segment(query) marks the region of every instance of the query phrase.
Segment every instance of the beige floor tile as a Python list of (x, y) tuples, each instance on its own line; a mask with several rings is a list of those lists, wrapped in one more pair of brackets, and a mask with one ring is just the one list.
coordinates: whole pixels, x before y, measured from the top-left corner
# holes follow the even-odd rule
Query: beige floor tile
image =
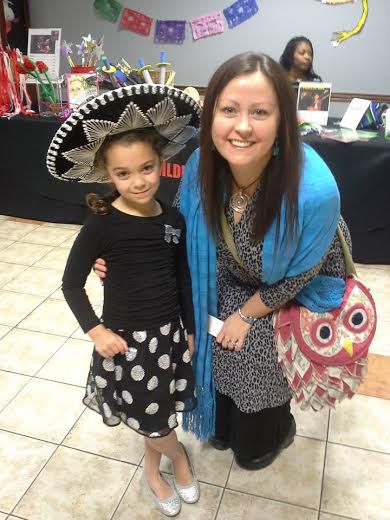
[(39, 227), (35, 224), (25, 223), (10, 221), (0, 221), (0, 238), (11, 240), (19, 240), (23, 237), (30, 233), (34, 230)]
[(317, 520), (318, 515), (317, 511), (306, 509), (269, 500), (228, 490), (226, 490), (223, 496), (218, 514), (215, 520), (296, 520)]
[[(194, 465), (196, 474), (199, 480), (203, 482), (223, 487), (226, 485), (233, 458), (233, 454), (231, 450), (221, 451), (214, 449), (206, 443), (201, 443), (191, 434), (183, 431), (180, 425), (176, 430), (179, 439), (186, 447)], [(171, 469), (168, 459), (163, 457), (161, 468), (164, 471), (170, 473)]]
[(0, 261), (5, 262), (12, 263), (29, 266), (33, 265), (37, 261), (52, 250), (54, 248), (52, 246), (48, 246), (36, 244), (31, 244), (27, 245), (24, 243), (19, 242), (15, 242), (4, 250), (0, 252)]
[(0, 513), (0, 520), (7, 520), (8, 518), (10, 519), (14, 518), (10, 516), (8, 517), (6, 514)]
[(332, 444), (328, 444), (327, 451), (321, 510), (327, 512), (363, 520), (388, 520), (390, 508), (390, 455), (386, 455), (369, 451)]
[(62, 243), (61, 246), (62, 247), (68, 248), (70, 249), (72, 247), (75, 240), (78, 234), (77, 232), (76, 234), (74, 234), (69, 238)]
[(35, 309), (44, 299), (44, 297), (40, 296), (22, 294), (8, 291), (0, 290), (0, 322), (2, 325), (15, 326)]
[(0, 510), (11, 512), (39, 472), (55, 450), (56, 446), (39, 440), (33, 439), (7, 432), (0, 431)]
[(34, 520), (84, 520), (88, 519), (101, 520), (106, 520), (110, 519), (126, 488), (135, 471), (135, 466), (85, 453), (68, 448), (60, 447), (15, 509), (14, 514)]
[(329, 441), (342, 444), (389, 453), (390, 455), (390, 401), (388, 400), (360, 395), (356, 395), (352, 400), (343, 402), (336, 409), (331, 411), (331, 415), (329, 433)]
[(315, 412), (312, 410), (308, 410), (302, 411), (299, 407), (299, 405), (292, 401), (291, 409), (296, 421), (298, 435), (309, 437), (321, 440), (326, 440), (329, 417), (329, 410), (325, 408), (319, 412)]
[(64, 271), (67, 259), (69, 255), (69, 248), (61, 247), (56, 247), (50, 252), (46, 255), (41, 258), (35, 265), (36, 267), (56, 269), (57, 270)]
[(85, 387), (86, 382), (91, 360), (93, 348), (93, 343), (71, 338), (65, 342), (62, 346), (37, 374), (37, 377), (40, 377), (69, 384)]
[(78, 419), (84, 408), (82, 401), (84, 390), (73, 386), (37, 379), (33, 379), (25, 386), (0, 415), (0, 427), (13, 432), (30, 436), (46, 441), (60, 443)]
[(22, 265), (15, 264), (2, 262), (0, 260), (0, 287), (4, 290), (8, 290), (4, 288), (7, 284), (21, 273), (26, 270), (26, 266)]
[(19, 241), (35, 244), (40, 244), (44, 245), (57, 246), (61, 245), (75, 234), (75, 230), (69, 229), (62, 229), (54, 227), (49, 227), (39, 226), (38, 228), (23, 236)]
[(390, 321), (379, 320), (377, 324), (377, 328), (375, 336), (373, 341), (370, 347), (370, 353), (375, 354), (390, 356)]
[(7, 248), (15, 242), (12, 240), (8, 240), (4, 238), (0, 237), (0, 250), (1, 252)]
[(100, 415), (92, 410), (86, 409), (86, 410), (63, 442), (64, 445), (83, 450), (92, 453), (139, 465), (143, 456), (144, 450), (144, 442), (142, 436), (138, 434), (123, 424), (113, 427), (109, 427), (104, 424)]
[(7, 333), (13, 328), (8, 326), (2, 325), (0, 325), (0, 338), (1, 338), (7, 334)]
[(69, 336), (77, 329), (78, 324), (66, 302), (57, 300), (47, 299), (33, 312), (19, 324), (19, 328), (41, 332), (65, 336)]
[(88, 334), (83, 333), (82, 329), (79, 327), (78, 327), (71, 337), (76, 339), (80, 339), (86, 341), (91, 341), (91, 339), (88, 335)]
[[(346, 516), (341, 517), (339, 516), (326, 513), (320, 513), (319, 520), (348, 520), (349, 517), (344, 517)], [(352, 520), (354, 520), (353, 518)]]
[(43, 227), (55, 227), (65, 229), (72, 229), (76, 231), (78, 231), (82, 226), (77, 224), (73, 224), (57, 223), (51, 223), (47, 222), (43, 224)]
[(21, 389), (26, 385), (30, 378), (26, 376), (0, 370), (0, 410), (4, 408)]
[(21, 374), (34, 375), (44, 364), (60, 347), (66, 339), (62, 336), (58, 336), (19, 329), (15, 328), (0, 340), (0, 369), (12, 371), (16, 371)]
[[(167, 518), (159, 512), (145, 487), (143, 480), (143, 470), (139, 467), (116, 513), (112, 520), (129, 520), (132, 516), (132, 511), (137, 511), (136, 520), (163, 520)], [(197, 504), (182, 504), (181, 512), (178, 518), (185, 520), (214, 520), (222, 492), (222, 488), (202, 483), (200, 485), (201, 494), (200, 499)], [(166, 478), (171, 482), (170, 475)]]
[(288, 449), (283, 451), (272, 465), (260, 471), (254, 472), (244, 470), (238, 467), (234, 461), (227, 486), (229, 489), (249, 493), (271, 499), (283, 501), (303, 507), (318, 508), (320, 499), (321, 485), (325, 447), (325, 442), (301, 437), (296, 437), (294, 442)]
[(3, 286), (3, 289), (22, 293), (35, 295), (48, 296), (61, 285), (62, 271), (33, 267), (29, 267), (20, 274), (16, 276), (9, 282)]

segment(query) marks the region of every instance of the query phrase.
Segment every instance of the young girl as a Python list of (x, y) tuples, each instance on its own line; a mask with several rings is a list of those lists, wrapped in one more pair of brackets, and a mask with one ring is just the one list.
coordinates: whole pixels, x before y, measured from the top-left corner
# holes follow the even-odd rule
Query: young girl
[[(191, 359), (194, 343), (194, 323), (191, 284), (187, 261), (184, 220), (177, 211), (162, 204), (155, 197), (159, 184), (162, 158), (168, 147), (173, 150), (193, 134), (194, 127), (187, 124), (198, 125), (198, 111), (192, 103), (175, 98), (173, 89), (154, 95), (146, 87), (138, 93), (131, 87), (117, 90), (118, 94), (102, 96), (79, 111), (79, 117), (67, 123), (49, 148), (48, 165), (51, 173), (63, 178), (77, 178), (85, 182), (91, 179), (109, 180), (115, 189), (112, 196), (89, 195), (88, 203), (95, 213), (88, 218), (76, 240), (70, 253), (63, 278), (63, 293), (84, 332), (88, 333), (95, 345), (91, 363), (84, 403), (101, 414), (104, 422), (111, 427), (123, 423), (144, 436), (145, 448), (144, 476), (145, 482), (161, 512), (168, 516), (178, 515), (182, 501), (193, 503), (199, 499), (199, 486), (186, 450), (178, 441), (174, 429), (177, 425), (176, 412), (192, 410), (196, 405)], [(99, 255), (107, 261), (109, 272), (104, 284), (104, 302), (102, 318), (97, 317), (85, 293), (84, 286), (94, 261)], [(174, 490), (158, 471), (162, 453), (172, 460)], [(179, 116), (183, 103), (188, 114)], [(85, 140), (87, 145), (69, 148)]]

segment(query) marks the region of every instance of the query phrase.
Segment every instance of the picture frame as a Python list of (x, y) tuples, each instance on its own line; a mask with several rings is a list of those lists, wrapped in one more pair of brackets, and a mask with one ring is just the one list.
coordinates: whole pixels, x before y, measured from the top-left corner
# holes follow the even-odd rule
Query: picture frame
[(51, 80), (56, 80), (59, 78), (60, 66), (61, 29), (62, 28), (32, 29), (30, 28), (28, 34), (28, 46), (27, 53), (30, 59), (34, 61), (43, 61), (48, 67), (48, 74)]
[(68, 107), (72, 110), (76, 110), (85, 103), (98, 95), (98, 80), (96, 72), (73, 73), (66, 73), (66, 86), (68, 103)]
[(297, 100), (297, 105), (298, 119), (305, 122), (315, 123), (326, 126), (327, 125), (332, 87), (332, 83), (314, 82), (301, 82), (299, 85)]

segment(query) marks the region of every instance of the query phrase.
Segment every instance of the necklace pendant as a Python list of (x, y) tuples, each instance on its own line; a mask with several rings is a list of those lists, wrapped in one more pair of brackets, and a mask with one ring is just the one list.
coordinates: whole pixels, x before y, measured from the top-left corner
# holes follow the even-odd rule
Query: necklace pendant
[(229, 203), (231, 208), (236, 212), (242, 214), (245, 210), (247, 206), (249, 201), (249, 197), (242, 191), (239, 191), (231, 196), (230, 201)]

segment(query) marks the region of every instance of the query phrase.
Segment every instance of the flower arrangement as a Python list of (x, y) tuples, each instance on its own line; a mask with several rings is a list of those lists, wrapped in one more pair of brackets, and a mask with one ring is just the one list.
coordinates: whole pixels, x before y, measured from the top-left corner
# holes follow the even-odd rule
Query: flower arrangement
[(40, 61), (35, 62), (28, 57), (24, 57), (22, 62), (18, 62), (16, 65), (16, 69), (19, 74), (23, 74), (28, 75), (35, 79), (41, 87), (41, 91), (46, 101), (47, 101), (53, 104), (57, 103), (57, 99), (54, 87), (52, 82), (47, 74), (48, 68), (44, 62)]

